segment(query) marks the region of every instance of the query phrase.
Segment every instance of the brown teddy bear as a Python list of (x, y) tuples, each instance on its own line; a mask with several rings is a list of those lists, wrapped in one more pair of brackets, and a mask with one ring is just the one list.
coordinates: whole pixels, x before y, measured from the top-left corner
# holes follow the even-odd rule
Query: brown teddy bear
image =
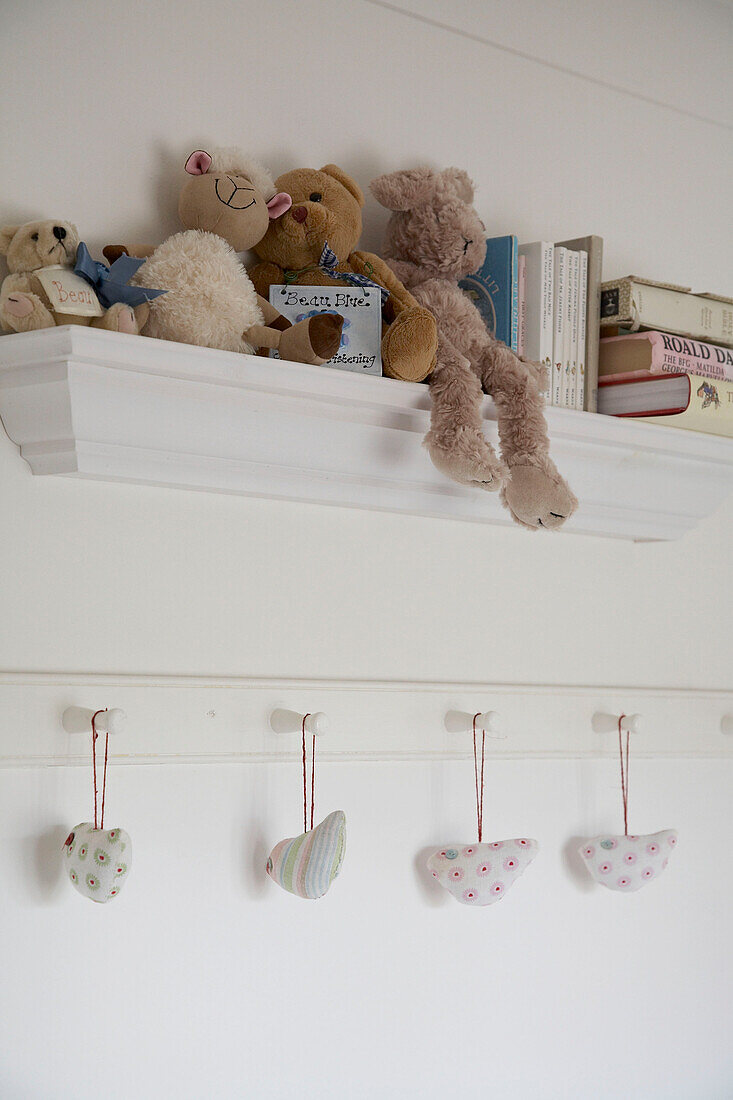
[[(0, 324), (5, 332), (24, 332), (67, 324), (88, 325), (114, 331), (137, 334), (147, 318), (149, 305), (145, 302), (133, 308), (123, 302), (116, 302), (107, 309), (100, 306), (95, 294), (83, 280), (71, 274), (79, 244), (79, 233), (72, 223), (58, 220), (31, 221), (21, 226), (7, 225), (0, 229), (0, 254), (5, 256), (10, 273), (4, 280), (0, 289)], [(60, 269), (55, 288), (51, 271), (45, 277), (37, 273), (53, 268)], [(70, 313), (58, 307), (67, 302)], [(69, 274), (68, 281), (62, 278), (67, 270)]]
[[(438, 361), (430, 382), (432, 399), (431, 427), (425, 441), (434, 465), (453, 480), (489, 491), (501, 490), (502, 499), (517, 523), (533, 529), (561, 527), (577, 507), (577, 500), (549, 457), (549, 443), (540, 388), (545, 371), (540, 365), (521, 361), (508, 347), (492, 338), (475, 306), (459, 287), (457, 281), (481, 267), (486, 247), (484, 226), (473, 206), (473, 184), (464, 170), (450, 167), (439, 173), (427, 167), (384, 175), (369, 185), (376, 199), (392, 213), (386, 228), (385, 252), (396, 274), (409, 286), (418, 301), (433, 312), (438, 322)], [(484, 392), (494, 397), (503, 459), (499, 459), (483, 433), (481, 408)]]
[(383, 288), (383, 311), (382, 364), (385, 375), (409, 381), (423, 381), (433, 369), (437, 347), (436, 323), (431, 313), (419, 305), (381, 258), (369, 252), (355, 251), (362, 231), (363, 194), (355, 181), (336, 165), (328, 164), (319, 170), (304, 168), (287, 172), (275, 181), (276, 188), (292, 196), (293, 206), (276, 221), (271, 222), (264, 237), (253, 249), (262, 262), (251, 268), (249, 274), (259, 294), (267, 298), (271, 285), (291, 282), (301, 285), (335, 286), (345, 284), (328, 273), (327, 248), (335, 255), (337, 273), (353, 273)]

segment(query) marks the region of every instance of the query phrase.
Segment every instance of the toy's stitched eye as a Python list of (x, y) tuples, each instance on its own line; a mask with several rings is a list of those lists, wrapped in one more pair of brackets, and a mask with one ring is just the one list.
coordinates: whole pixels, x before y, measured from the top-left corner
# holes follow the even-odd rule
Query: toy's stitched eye
[(39, 237), (38, 233), (34, 233), (31, 238), (33, 241), (37, 241), (39, 238)]
[(310, 201), (318, 203), (322, 201), (322, 193), (318, 192), (312, 192), (309, 197)]

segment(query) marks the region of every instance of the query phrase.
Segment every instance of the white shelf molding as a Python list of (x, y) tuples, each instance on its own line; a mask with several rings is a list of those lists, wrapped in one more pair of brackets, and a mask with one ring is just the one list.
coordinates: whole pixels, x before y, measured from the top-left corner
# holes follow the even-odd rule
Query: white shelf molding
[[(300, 714), (326, 712), (330, 723), (317, 752), (321, 761), (390, 761), (469, 759), (473, 749), (469, 727), (459, 734), (446, 719), (447, 712), (471, 715), (489, 706), (501, 714), (501, 736), (488, 739), (487, 750), (495, 758), (618, 758), (616, 727), (603, 734), (593, 729), (594, 713), (644, 714), (644, 733), (633, 740), (634, 757), (733, 758), (733, 738), (723, 733), (721, 718), (733, 712), (733, 690), (595, 685), (329, 679), (27, 672), (0, 672), (0, 767), (90, 766), (91, 730), (65, 731), (61, 718), (68, 707), (87, 705), (90, 699), (122, 708), (127, 716), (123, 735), (110, 740), (111, 764), (239, 764), (301, 760)], [(270, 722), (273, 710), (296, 713), (291, 733), (274, 732)]]
[[(0, 418), (34, 474), (71, 476), (192, 489), (506, 525), (513, 522), (495, 495), (458, 486), (434, 469), (421, 442), (429, 424), (429, 394), (426, 386), (166, 342), (84, 327), (70, 326), (0, 337)], [(563, 409), (547, 409), (553, 457), (582, 503), (564, 531), (636, 540), (677, 539), (712, 512), (733, 488), (733, 440)], [(483, 408), (487, 435), (497, 443), (494, 405), (487, 397)]]

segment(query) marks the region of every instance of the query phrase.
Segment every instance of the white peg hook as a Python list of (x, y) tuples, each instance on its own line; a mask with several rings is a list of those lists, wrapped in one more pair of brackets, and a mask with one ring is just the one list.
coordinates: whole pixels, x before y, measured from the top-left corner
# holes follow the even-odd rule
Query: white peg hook
[[(444, 721), (446, 730), (451, 733), (463, 733), (472, 731), (474, 719), (476, 712), (470, 712), (451, 710), (446, 713)], [(506, 739), (507, 735), (500, 732), (500, 717), (497, 711), (487, 711), (477, 714), (476, 719), (476, 731), (483, 730), (490, 737), (494, 739)]]
[(721, 732), (726, 735), (733, 735), (733, 714), (727, 714), (721, 720)]
[(305, 732), (310, 735), (320, 736), (328, 732), (329, 722), (327, 715), (322, 712), (315, 712), (304, 715), (294, 711), (279, 708), (272, 711), (270, 718), (270, 727), (276, 734), (301, 733), (303, 728), (303, 721), (305, 716)]
[(643, 722), (641, 714), (632, 714), (620, 716), (601, 712), (597, 712), (593, 715), (592, 726), (595, 733), (605, 733), (618, 732), (620, 719), (621, 723), (620, 727), (622, 731), (637, 734), (641, 732)]
[(92, 719), (96, 712), (95, 727), (97, 733), (119, 734), (122, 730), (127, 716), (121, 708), (113, 708), (95, 711), (89, 708), (72, 706), (65, 709), (62, 716), (62, 726), (67, 733), (71, 734), (91, 732)]

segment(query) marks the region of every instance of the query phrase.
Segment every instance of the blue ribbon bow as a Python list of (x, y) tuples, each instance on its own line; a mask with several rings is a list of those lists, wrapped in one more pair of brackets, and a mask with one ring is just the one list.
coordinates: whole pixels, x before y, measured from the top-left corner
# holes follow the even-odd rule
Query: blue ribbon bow
[(129, 287), (127, 283), (145, 261), (125, 255), (119, 257), (109, 268), (103, 263), (92, 258), (84, 242), (80, 242), (77, 249), (74, 272), (88, 283), (96, 293), (101, 305), (106, 309), (110, 308), (113, 304), (122, 302), (133, 308), (162, 294), (167, 294), (167, 290), (153, 289), (137, 286)]
[(338, 263), (338, 259), (326, 240), (318, 264), (318, 268), (331, 278), (337, 280), (342, 280), (357, 286), (375, 287), (380, 293), (382, 307), (384, 307), (389, 297), (389, 292), (377, 283), (363, 275), (352, 272), (338, 272), (336, 268)]

